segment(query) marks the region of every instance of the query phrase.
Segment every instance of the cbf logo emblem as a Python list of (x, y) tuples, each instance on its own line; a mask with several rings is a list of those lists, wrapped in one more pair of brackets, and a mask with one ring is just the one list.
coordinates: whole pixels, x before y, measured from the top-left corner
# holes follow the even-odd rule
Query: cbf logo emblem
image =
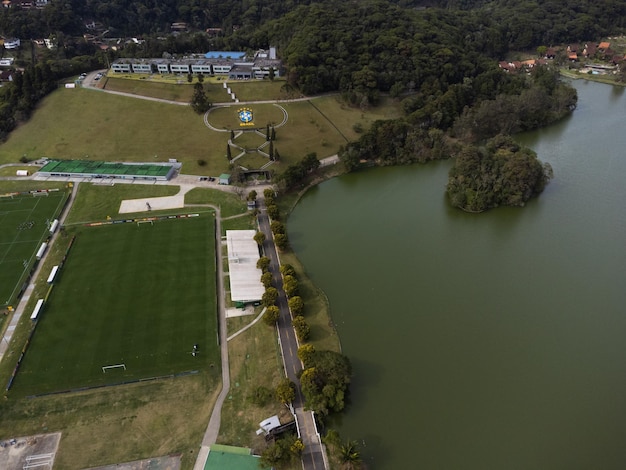
[(240, 122), (240, 126), (252, 126), (253, 124), (253, 111), (249, 108), (242, 108), (238, 110), (238, 115)]

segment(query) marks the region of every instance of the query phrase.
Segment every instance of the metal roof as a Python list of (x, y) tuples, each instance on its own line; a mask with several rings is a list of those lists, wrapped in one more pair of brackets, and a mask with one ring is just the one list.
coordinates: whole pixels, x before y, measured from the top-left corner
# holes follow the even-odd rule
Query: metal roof
[(254, 239), (255, 230), (226, 230), (231, 298), (232, 301), (249, 302), (261, 300), (263, 294), (266, 290), (261, 282), (262, 271), (256, 267), (257, 263), (260, 257), (258, 245)]

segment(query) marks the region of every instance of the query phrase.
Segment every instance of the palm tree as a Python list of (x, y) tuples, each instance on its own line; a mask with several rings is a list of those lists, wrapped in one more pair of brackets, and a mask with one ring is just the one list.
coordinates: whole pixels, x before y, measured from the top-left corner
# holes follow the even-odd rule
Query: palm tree
[(356, 470), (361, 468), (362, 461), (360, 455), (357, 442), (353, 440), (350, 440), (340, 446), (340, 459), (342, 468), (348, 470)]

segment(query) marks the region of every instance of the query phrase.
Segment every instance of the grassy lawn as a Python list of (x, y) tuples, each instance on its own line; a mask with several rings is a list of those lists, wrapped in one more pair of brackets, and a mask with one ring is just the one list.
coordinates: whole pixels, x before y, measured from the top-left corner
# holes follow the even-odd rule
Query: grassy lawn
[[(219, 366), (191, 376), (102, 389), (88, 392), (43, 397), (32, 399), (10, 395), (8, 399), (0, 400), (0, 441), (17, 436), (59, 431), (63, 434), (55, 462), (55, 469), (70, 470), (176, 453), (182, 454), (182, 469), (189, 470), (193, 469), (199, 445), (220, 387)], [(30, 326), (28, 315), (23, 315), (13, 337), (9, 350), (0, 365), (0, 379), (3, 385), (7, 382), (27, 337)], [(67, 235), (58, 239), (51, 247), (42, 270), (43, 275), (35, 282), (35, 290), (26, 311), (31, 311), (37, 298), (43, 296), (47, 290), (46, 278), (52, 266), (59, 264), (67, 248), (70, 239)]]
[(15, 177), (18, 170), (25, 170), (32, 174), (39, 170), (39, 167), (33, 166), (23, 165), (18, 166), (12, 166), (0, 168), (0, 177)]
[(320, 113), (312, 104), (304, 100), (303, 102), (283, 103), (282, 106), (287, 110), (289, 117), (286, 125), (276, 130), (276, 138), (274, 146), (279, 152), (281, 159), (281, 170), (288, 165), (300, 161), (302, 157), (311, 152), (316, 152), (319, 159), (336, 154), (340, 146), (345, 145), (347, 141), (328, 120), (325, 116)]
[(27, 180), (16, 180), (12, 181), (0, 181), (0, 194), (4, 194), (12, 192), (47, 189), (61, 189), (66, 187), (68, 183), (60, 182), (46, 182)]
[(185, 194), (185, 204), (211, 204), (219, 207), (221, 212), (221, 217), (224, 218), (246, 213), (247, 211), (247, 206), (245, 201), (235, 194), (211, 188), (195, 188)]
[(304, 268), (292, 251), (280, 253), (281, 264), (291, 264), (295, 269), (298, 276), (300, 296), (302, 297), (305, 306), (303, 314), (312, 331), (308, 342), (312, 344), (317, 350), (330, 350), (340, 352), (341, 348), (339, 338), (331, 320), (329, 303), (325, 295), (306, 275)]
[(95, 185), (91, 183), (81, 183), (78, 188), (78, 195), (66, 220), (67, 225), (104, 220), (109, 216), (114, 219), (119, 218), (128, 218), (127, 213), (120, 217), (118, 213), (122, 200), (153, 197), (170, 196), (177, 194), (180, 190), (180, 186), (175, 186), (132, 184), (117, 184), (113, 186)]
[[(204, 124), (203, 117), (196, 114), (188, 107), (131, 98), (82, 89), (59, 89), (44, 99), (31, 119), (11, 133), (8, 140), (0, 146), (0, 164), (17, 162), (23, 155), (33, 159), (45, 156), (50, 158), (119, 161), (163, 162), (175, 157), (183, 164), (182, 173), (209, 175), (221, 173), (229, 167), (224, 155), (228, 134), (209, 132)], [(205, 160), (205, 165), (199, 165), (197, 160)]]
[(221, 224), (222, 232), (222, 236), (226, 236), (226, 230), (256, 230), (258, 227), (256, 220), (252, 215), (248, 216), (244, 214), (240, 217), (232, 218), (228, 220), (223, 220)]
[[(210, 364), (219, 364), (218, 345), (206, 339), (214, 337), (216, 328), (214, 266), (213, 217), (205, 216), (191, 219), (157, 221), (152, 225), (120, 224), (76, 230), (77, 237), (46, 304), (35, 333), (10, 393), (18, 395), (35, 394), (121, 382), (193, 370), (208, 370)], [(101, 366), (125, 364), (126, 368), (103, 372)], [(200, 344), (201, 355), (191, 356), (191, 350), (194, 344)]]
[[(261, 321), (229, 342), (229, 355), (231, 382), (230, 393), (222, 409), (222, 422), (217, 443), (250, 447), (257, 450), (264, 448), (265, 442), (263, 436), (257, 436), (255, 432), (259, 427), (259, 423), (263, 420), (277, 414), (287, 422), (289, 418), (288, 411), (275, 397), (274, 390), (284, 375), (283, 366), (274, 328), (269, 327)], [(269, 397), (258, 404), (253, 403), (255, 392), (260, 386), (270, 391)]]
[(49, 236), (49, 226), (48, 222), (54, 220), (59, 214), (68, 195), (67, 191), (51, 192), (49, 196), (17, 196), (13, 198), (5, 197), (0, 198), (0, 252), (0, 306), (4, 306), (14, 304), (20, 287), (27, 277), (29, 272), (36, 262), (35, 255), (40, 246)]
[(195, 462), (200, 442), (219, 390), (219, 378), (212, 374), (203, 372), (198, 375), (105, 389), (75, 394), (43, 397), (35, 399), (13, 398), (0, 402), (0, 439), (5, 440), (12, 437), (59, 431), (63, 432), (54, 467), (58, 470), (71, 470), (177, 453), (182, 454), (182, 470), (191, 470)]
[[(191, 101), (194, 89), (194, 84), (198, 82), (195, 74), (192, 83), (188, 83), (186, 76), (172, 75), (161, 75), (129, 74), (119, 75), (110, 73), (106, 81), (105, 89), (152, 97), (162, 99), (186, 103)], [(230, 101), (230, 97), (218, 82), (212, 83), (206, 80), (202, 83), (209, 102), (219, 102)]]
[[(244, 132), (236, 137), (233, 143), (245, 149), (256, 149), (265, 143), (266, 139), (264, 135), (262, 136), (254, 132)], [(236, 153), (236, 151), (233, 147), (233, 152)]]
[(390, 98), (382, 98), (381, 103), (377, 106), (364, 111), (357, 107), (351, 107), (341, 101), (338, 96), (324, 96), (312, 100), (311, 103), (350, 141), (358, 140), (361, 134), (354, 130), (355, 123), (360, 125), (363, 130), (368, 129), (375, 120), (385, 120), (399, 118), (404, 114), (399, 101), (396, 101)]
[[(243, 128), (245, 130), (254, 128), (258, 128), (265, 134), (267, 124), (274, 125), (280, 124), (284, 118), (282, 110), (277, 106), (270, 104), (254, 104), (245, 106), (253, 111), (253, 125)], [(243, 105), (239, 104), (234, 104), (229, 106), (221, 106), (211, 109), (208, 118), (209, 123), (214, 127), (218, 129), (232, 129), (236, 131), (242, 129), (238, 114)]]
[(265, 80), (251, 80), (227, 81), (228, 85), (235, 94), (238, 99), (245, 102), (250, 101), (260, 101), (285, 99), (289, 97), (282, 89), (286, 82), (284, 79), (277, 79), (273, 81)]

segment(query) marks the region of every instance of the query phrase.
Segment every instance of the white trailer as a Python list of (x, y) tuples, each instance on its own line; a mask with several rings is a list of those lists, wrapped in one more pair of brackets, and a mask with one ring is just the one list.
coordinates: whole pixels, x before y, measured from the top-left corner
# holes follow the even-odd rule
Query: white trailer
[(55, 219), (51, 224), (49, 231), (51, 235), (55, 232), (59, 225), (59, 220), (57, 219)]
[(27, 170), (17, 170), (16, 172), (16, 176), (29, 176), (29, 171)]
[(40, 247), (36, 254), (36, 259), (40, 261), (43, 256), (43, 254), (44, 254), (48, 244), (45, 241)]
[(48, 285), (53, 283), (59, 268), (59, 267), (57, 264), (55, 267), (54, 265), (47, 280)]
[(44, 303), (44, 299), (39, 299), (36, 304), (35, 308), (34, 308), (30, 318), (32, 321), (36, 321)]

